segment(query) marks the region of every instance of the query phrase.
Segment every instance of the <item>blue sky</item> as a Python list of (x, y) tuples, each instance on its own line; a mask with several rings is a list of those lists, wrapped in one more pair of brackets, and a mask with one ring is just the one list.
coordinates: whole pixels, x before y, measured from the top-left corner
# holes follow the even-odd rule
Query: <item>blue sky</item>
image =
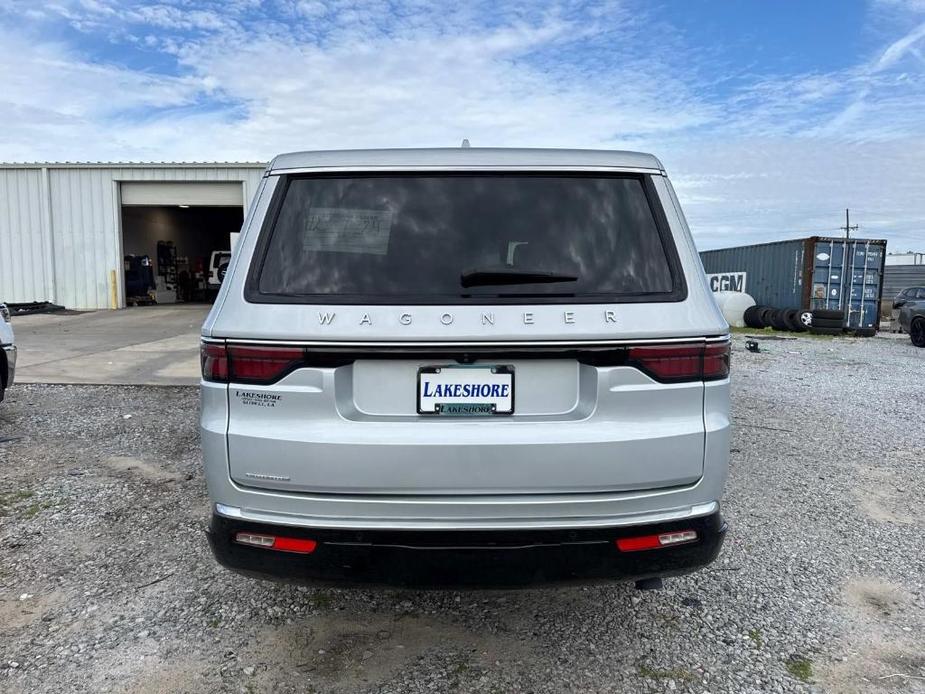
[(0, 160), (266, 160), (283, 150), (380, 146), (454, 146), (467, 136), (475, 146), (539, 146), (643, 149), (658, 154), (669, 170), (700, 246), (706, 248), (814, 234), (837, 234), (847, 206), (864, 236), (889, 238), (893, 250), (925, 250), (925, 0), (702, 1), (506, 2), (431, 3), (418, 0), (228, 0), (224, 2), (63, 0), (48, 3), (0, 0)]

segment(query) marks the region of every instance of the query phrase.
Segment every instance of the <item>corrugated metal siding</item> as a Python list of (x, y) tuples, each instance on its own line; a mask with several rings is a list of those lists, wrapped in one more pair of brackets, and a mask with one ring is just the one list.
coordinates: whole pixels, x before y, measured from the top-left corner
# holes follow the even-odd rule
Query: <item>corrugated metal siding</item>
[(883, 294), (883, 298), (892, 300), (902, 290), (911, 286), (921, 287), (925, 287), (925, 265), (887, 265), (884, 270)]
[[(116, 270), (119, 301), (122, 297), (121, 216), (118, 185), (120, 181), (165, 181), (242, 182), (242, 203), (249, 205), (263, 175), (263, 168), (256, 166), (61, 166), (48, 165), (49, 201), (45, 210), (43, 170), (34, 166), (19, 168), (8, 166), (0, 168), (0, 300), (15, 302), (48, 300), (76, 309), (108, 308), (110, 304), (110, 272)], [(52, 235), (48, 233), (49, 216)]]
[(47, 233), (43, 194), (43, 173), (41, 168), (27, 171), (16, 171), (0, 170), (0, 301), (21, 302), (47, 299), (51, 294), (50, 278), (45, 261), (45, 248)]
[(801, 308), (803, 289), (802, 271), (804, 263), (805, 239), (715, 250), (700, 252), (706, 274), (746, 272), (744, 291), (753, 297), (757, 303), (782, 308)]

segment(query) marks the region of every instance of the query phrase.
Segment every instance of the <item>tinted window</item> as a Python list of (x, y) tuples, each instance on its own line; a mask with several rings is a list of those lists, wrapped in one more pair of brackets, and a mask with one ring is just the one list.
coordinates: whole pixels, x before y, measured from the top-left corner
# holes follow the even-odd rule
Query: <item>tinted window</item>
[[(482, 175), (417, 175), (297, 178), (281, 181), (283, 192), (274, 223), (265, 230), (249, 286), (250, 299), (346, 300), (366, 303), (404, 301), (458, 302), (524, 298), (555, 300), (596, 298), (603, 301), (678, 299), (683, 287), (670, 237), (656, 222), (643, 176)], [(553, 282), (526, 282), (510, 276), (546, 272), (564, 279)], [(461, 277), (474, 271), (483, 273), (479, 282), (465, 287)], [(493, 283), (499, 273), (509, 280)]]
[(921, 288), (917, 290), (915, 297), (917, 300), (920, 299), (925, 299), (925, 288)]

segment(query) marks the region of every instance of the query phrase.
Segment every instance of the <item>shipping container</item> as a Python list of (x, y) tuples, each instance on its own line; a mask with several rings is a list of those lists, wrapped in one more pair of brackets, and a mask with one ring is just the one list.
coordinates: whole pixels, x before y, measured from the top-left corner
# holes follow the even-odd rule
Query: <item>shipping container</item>
[(758, 304), (781, 309), (818, 309), (841, 310), (844, 316), (844, 328), (858, 329), (879, 327), (879, 305), (882, 294), (886, 240), (811, 237), (807, 238), (700, 252), (701, 258), (713, 291), (740, 291), (750, 294)]

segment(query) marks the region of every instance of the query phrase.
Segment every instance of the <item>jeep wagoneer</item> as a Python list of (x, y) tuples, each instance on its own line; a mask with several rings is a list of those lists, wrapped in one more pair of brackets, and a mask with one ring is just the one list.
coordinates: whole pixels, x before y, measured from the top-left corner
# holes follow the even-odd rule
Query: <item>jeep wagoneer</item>
[(673, 189), (659, 161), (649, 154), (603, 151), (462, 148), (309, 152), (280, 155), (270, 164), (255, 195), (225, 281), (202, 331), (202, 442), (213, 515), (209, 536), (217, 560), (231, 569), (262, 576), (333, 583), (499, 585), (576, 580), (635, 579), (642, 588), (709, 563), (718, 553), (726, 528), (719, 512), (729, 449), (729, 328), (718, 311)]

